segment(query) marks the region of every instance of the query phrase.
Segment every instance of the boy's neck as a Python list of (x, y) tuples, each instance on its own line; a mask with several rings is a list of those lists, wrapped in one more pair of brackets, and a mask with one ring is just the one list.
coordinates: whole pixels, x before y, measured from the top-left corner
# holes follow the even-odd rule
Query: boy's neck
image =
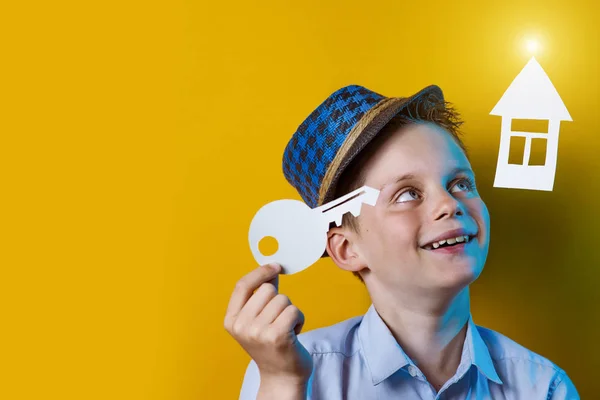
[(433, 308), (424, 308), (407, 307), (399, 301), (377, 301), (373, 298), (373, 303), (375, 308), (392, 333), (396, 340), (405, 352), (415, 363), (438, 391), (448, 378), (454, 375), (460, 363), (470, 312), (470, 302), (469, 287), (467, 286), (454, 297), (441, 306)]

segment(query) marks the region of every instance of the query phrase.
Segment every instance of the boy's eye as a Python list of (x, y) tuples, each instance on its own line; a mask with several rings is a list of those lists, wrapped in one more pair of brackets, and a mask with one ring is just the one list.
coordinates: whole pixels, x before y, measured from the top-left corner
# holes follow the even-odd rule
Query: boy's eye
[[(458, 181), (452, 186), (451, 190), (452, 192), (459, 191), (470, 191), (474, 189), (474, 183), (468, 179), (467, 178), (463, 178)], [(456, 188), (459, 190), (454, 190)]]
[(400, 195), (396, 201), (398, 203), (402, 203), (410, 201), (418, 200), (419, 199), (419, 195), (417, 191), (413, 189), (406, 191)]

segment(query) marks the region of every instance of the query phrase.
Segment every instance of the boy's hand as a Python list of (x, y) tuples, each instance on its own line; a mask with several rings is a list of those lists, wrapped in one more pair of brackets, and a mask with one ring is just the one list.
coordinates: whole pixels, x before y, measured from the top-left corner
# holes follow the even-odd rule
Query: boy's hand
[(311, 356), (296, 338), (304, 324), (304, 315), (296, 306), (292, 305), (288, 297), (278, 293), (278, 273), (282, 270), (278, 264), (260, 266), (243, 277), (238, 281), (230, 299), (224, 322), (225, 328), (256, 362), (261, 376), (261, 386), (301, 386), (306, 384), (312, 372), (313, 364)]

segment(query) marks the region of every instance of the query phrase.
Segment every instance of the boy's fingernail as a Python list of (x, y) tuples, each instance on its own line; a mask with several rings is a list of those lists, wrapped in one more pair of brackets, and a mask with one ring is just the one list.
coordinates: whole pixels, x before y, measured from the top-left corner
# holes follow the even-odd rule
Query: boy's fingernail
[(273, 271), (278, 272), (279, 272), (280, 268), (281, 268), (279, 264), (275, 263), (270, 263), (269, 266)]

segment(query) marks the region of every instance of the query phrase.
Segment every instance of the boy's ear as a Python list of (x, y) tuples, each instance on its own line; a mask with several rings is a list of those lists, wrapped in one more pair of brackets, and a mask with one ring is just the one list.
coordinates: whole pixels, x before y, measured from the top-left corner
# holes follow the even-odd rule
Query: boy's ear
[(345, 270), (353, 272), (358, 272), (367, 266), (364, 260), (360, 253), (356, 240), (357, 234), (342, 226), (340, 227), (333, 227), (328, 231), (327, 250), (328, 254), (339, 267)]

